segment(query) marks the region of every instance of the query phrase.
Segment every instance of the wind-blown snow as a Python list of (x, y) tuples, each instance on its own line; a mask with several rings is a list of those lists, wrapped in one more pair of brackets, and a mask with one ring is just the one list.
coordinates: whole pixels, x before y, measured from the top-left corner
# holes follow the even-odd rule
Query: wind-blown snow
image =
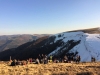
[(100, 39), (97, 37), (100, 37), (100, 35), (98, 34), (88, 34), (87, 33), (88, 37), (86, 37), (87, 47), (88, 45), (88, 50), (90, 51), (91, 55), (92, 56), (96, 58), (96, 60), (100, 61)]
[[(56, 38), (54, 42), (56, 42), (58, 40), (62, 39), (62, 40), (65, 44), (68, 40), (72, 40), (76, 41), (81, 40), (81, 42), (77, 45), (72, 48), (69, 52), (76, 52), (77, 50), (78, 54), (79, 55), (80, 55), (82, 63), (84, 61), (91, 61), (91, 57), (95, 57), (97, 61), (100, 61), (100, 34), (91, 34), (80, 32), (65, 32), (67, 33), (62, 33), (54, 35), (56, 36)], [(55, 50), (48, 55), (52, 55), (56, 53), (60, 48), (59, 46), (58, 48), (55, 49), (57, 50)], [(58, 37), (58, 35), (61, 35), (61, 37)]]
[(97, 37), (100, 37), (100, 35), (98, 34), (84, 34), (84, 37), (81, 38), (81, 43), (76, 46), (72, 49), (71, 48), (70, 52), (75, 52), (76, 51), (79, 53), (77, 54), (81, 56), (81, 60), (82, 62), (85, 61), (91, 61), (91, 57), (95, 57), (97, 61), (100, 61), (100, 39)]

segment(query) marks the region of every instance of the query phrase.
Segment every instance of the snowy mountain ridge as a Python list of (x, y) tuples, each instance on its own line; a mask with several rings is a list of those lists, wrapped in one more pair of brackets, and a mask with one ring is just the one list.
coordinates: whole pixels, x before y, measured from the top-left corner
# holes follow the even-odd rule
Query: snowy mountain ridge
[(61, 49), (64, 45), (65, 44), (67, 43), (68, 44), (67, 42), (71, 40), (74, 40), (74, 42), (80, 41), (79, 44), (75, 45), (73, 48), (68, 51), (69, 53), (74, 52), (74, 54), (77, 50), (79, 56), (80, 55), (81, 56), (81, 60), (82, 62), (87, 61), (91, 61), (91, 57), (95, 57), (97, 61), (100, 61), (100, 34), (91, 34), (78, 31), (79, 32), (70, 32), (62, 33), (54, 35), (56, 37), (54, 42), (59, 41), (57, 40), (61, 40), (65, 43), (59, 47), (58, 46), (55, 50), (48, 54), (48, 56), (52, 55), (55, 56), (53, 55), (58, 55), (59, 53), (63, 51), (63, 53), (65, 49), (66, 50), (68, 45), (62, 49)]

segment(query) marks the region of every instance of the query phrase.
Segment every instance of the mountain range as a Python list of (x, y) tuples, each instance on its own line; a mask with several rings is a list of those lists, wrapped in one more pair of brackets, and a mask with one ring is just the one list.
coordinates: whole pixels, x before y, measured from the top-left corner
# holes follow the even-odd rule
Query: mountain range
[(4, 35), (0, 36), (0, 52), (8, 49), (15, 48), (27, 42), (29, 42), (37, 39), (46, 35), (47, 34), (40, 34), (42, 35), (36, 34), (32, 35), (28, 34), (24, 34), (20, 35)]
[(70, 31), (60, 33), (48, 36), (45, 36), (29, 42), (25, 43), (21, 45), (16, 48), (13, 48), (0, 52), (0, 60), (9, 60), (10, 55), (12, 58), (13, 59), (17, 59), (24, 60), (30, 58), (37, 58), (38, 56), (38, 54), (46, 54), (48, 56), (52, 55), (54, 57), (62, 57), (67, 54), (73, 54), (74, 52), (74, 55), (80, 55), (81, 59), (82, 62), (89, 61), (91, 61), (91, 57), (95, 57), (96, 61), (100, 61), (100, 28), (93, 28), (89, 29), (85, 29)]

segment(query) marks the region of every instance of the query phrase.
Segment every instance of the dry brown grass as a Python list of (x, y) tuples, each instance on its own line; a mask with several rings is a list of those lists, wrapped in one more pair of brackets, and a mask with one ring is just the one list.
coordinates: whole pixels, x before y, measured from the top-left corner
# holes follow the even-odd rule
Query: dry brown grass
[(100, 71), (99, 73), (100, 69), (100, 62), (92, 63), (83, 63), (77, 64), (73, 63), (75, 64), (67, 63), (59, 63), (55, 64), (57, 63), (42, 64), (31, 64), (20, 66), (10, 66), (6, 63), (2, 62), (4, 63), (0, 63), (0, 75), (100, 75)]

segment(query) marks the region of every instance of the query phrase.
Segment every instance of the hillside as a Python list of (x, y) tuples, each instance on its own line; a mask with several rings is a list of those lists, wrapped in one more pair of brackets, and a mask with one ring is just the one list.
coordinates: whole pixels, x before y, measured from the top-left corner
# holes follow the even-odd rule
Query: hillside
[(95, 28), (85, 29), (76, 30), (70, 31), (68, 32), (71, 32), (82, 31), (82, 32), (92, 34), (100, 34), (100, 27)]
[(8, 49), (15, 48), (27, 42), (29, 42), (37, 39), (37, 38), (45, 36), (46, 35), (41, 35), (43, 34), (39, 35), (38, 34), (36, 35), (37, 34), (33, 35), (24, 34), (22, 35), (6, 35), (0, 36), (0, 51), (3, 51)]
[[(80, 55), (81, 57), (81, 62), (90, 61), (91, 61), (91, 57), (93, 57), (97, 60), (95, 61), (100, 61), (100, 34), (95, 33), (95, 34), (93, 33), (89, 34), (91, 33), (86, 33), (82, 31), (78, 30), (80, 31), (75, 31), (65, 32), (49, 36), (46, 36), (38, 39), (31, 42), (26, 43), (18, 47), (13, 49), (9, 49), (8, 51), (4, 51), (0, 53), (0, 60), (9, 60), (9, 57), (12, 56), (12, 59), (19, 59), (21, 60), (31, 58), (37, 58), (38, 56), (38, 54), (44, 54), (49, 55), (47, 56), (53, 55), (53, 57), (59, 58), (61, 57), (62, 59), (64, 55), (72, 54), (70, 55), (72, 56), (73, 54), (74, 58), (76, 55)], [(98, 30), (97, 31), (99, 30), (99, 28), (94, 31)], [(90, 30), (92, 29), (88, 29), (86, 30)]]

